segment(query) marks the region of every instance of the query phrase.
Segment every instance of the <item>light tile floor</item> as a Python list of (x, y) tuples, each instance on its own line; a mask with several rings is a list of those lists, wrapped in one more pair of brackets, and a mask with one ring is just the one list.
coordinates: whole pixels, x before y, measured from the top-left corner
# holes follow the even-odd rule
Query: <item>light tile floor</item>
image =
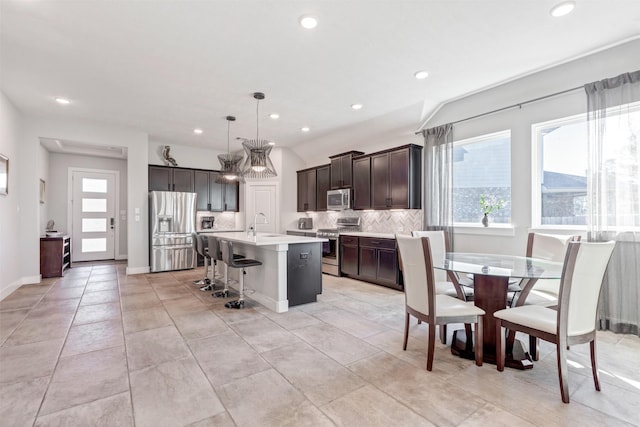
[(323, 276), (324, 291), (318, 302), (297, 307), (278, 315), (255, 303), (240, 311), (224, 309), (224, 300), (215, 299), (192, 283), (202, 275), (202, 269), (126, 277), (123, 264), (74, 267), (63, 278), (21, 287), (0, 303), (0, 424), (15, 426), (182, 426), (283, 425), (418, 426), (422, 425), (463, 426), (640, 425), (640, 338), (599, 332), (597, 342), (603, 392), (595, 392), (591, 378), (587, 344), (570, 350), (570, 405), (562, 404), (558, 388), (554, 346), (542, 343), (540, 360), (532, 370), (497, 372), (494, 365), (475, 366), (472, 361), (452, 357), (448, 348), (438, 342), (433, 372), (426, 372), (426, 326), (412, 322), (409, 350), (402, 352), (403, 308), (404, 296), (400, 292), (354, 280)]

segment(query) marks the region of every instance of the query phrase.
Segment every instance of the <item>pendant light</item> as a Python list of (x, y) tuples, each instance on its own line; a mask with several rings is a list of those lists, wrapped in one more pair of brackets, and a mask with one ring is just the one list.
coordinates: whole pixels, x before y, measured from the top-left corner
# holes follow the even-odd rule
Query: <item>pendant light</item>
[(269, 178), (277, 176), (273, 163), (269, 157), (272, 147), (267, 140), (261, 140), (259, 137), (259, 102), (265, 98), (264, 93), (257, 92), (252, 95), (256, 100), (256, 140), (244, 139), (243, 146), (247, 155), (243, 167), (243, 176), (251, 178)]
[(221, 179), (216, 180), (220, 182), (228, 182), (238, 180), (236, 181), (244, 182), (240, 166), (243, 156), (238, 154), (230, 154), (230, 124), (237, 119), (233, 116), (226, 116), (228, 126), (227, 133), (227, 153), (218, 155), (218, 159), (221, 165), (221, 173), (222, 171)]

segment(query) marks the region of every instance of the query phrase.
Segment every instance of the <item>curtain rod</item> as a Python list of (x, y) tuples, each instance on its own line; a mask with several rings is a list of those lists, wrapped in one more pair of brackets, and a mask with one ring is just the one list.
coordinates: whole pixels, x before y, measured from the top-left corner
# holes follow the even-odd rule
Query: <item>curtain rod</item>
[[(511, 109), (516, 107), (520, 108), (524, 105), (540, 101), (549, 98), (561, 95), (578, 90), (584, 88), (584, 86), (579, 86), (557, 92), (532, 99), (500, 108), (487, 112), (482, 113), (449, 123), (453, 125), (463, 122), (478, 118), (500, 112)], [(416, 135), (423, 133), (425, 129), (424, 128), (420, 130), (415, 132)]]

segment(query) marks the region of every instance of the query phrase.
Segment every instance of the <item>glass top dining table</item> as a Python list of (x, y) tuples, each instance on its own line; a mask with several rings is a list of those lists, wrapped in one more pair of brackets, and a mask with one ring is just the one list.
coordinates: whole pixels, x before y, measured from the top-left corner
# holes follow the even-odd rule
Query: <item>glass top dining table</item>
[(450, 252), (445, 254), (445, 258), (441, 259), (439, 264), (438, 260), (434, 260), (434, 268), (463, 273), (505, 277), (536, 279), (559, 279), (561, 276), (563, 263), (554, 262), (535, 258), (497, 254), (465, 253)]
[[(434, 268), (446, 270), (451, 278), (454, 273), (472, 274), (474, 283), (474, 304), (484, 310), (486, 314), (483, 318), (483, 358), (486, 363), (496, 363), (496, 323), (493, 313), (507, 307), (509, 278), (523, 279), (531, 284), (539, 279), (561, 279), (563, 263), (534, 258), (496, 254), (470, 253), (448, 252), (443, 259), (433, 259)], [(507, 342), (507, 355), (506, 366), (519, 369), (530, 369), (533, 365), (530, 357), (519, 341)], [(455, 331), (451, 350), (453, 354), (466, 358), (473, 358), (473, 348), (466, 335)]]

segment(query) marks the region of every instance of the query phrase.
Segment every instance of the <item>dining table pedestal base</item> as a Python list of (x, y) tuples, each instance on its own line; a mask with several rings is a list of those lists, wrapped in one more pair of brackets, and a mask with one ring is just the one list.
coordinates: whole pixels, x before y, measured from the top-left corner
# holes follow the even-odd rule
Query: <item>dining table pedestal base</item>
[[(524, 370), (533, 368), (533, 363), (531, 357), (525, 350), (521, 341), (515, 339), (512, 352), (507, 354), (505, 360), (505, 366), (511, 368)], [(456, 356), (471, 360), (475, 360), (475, 356), (473, 343), (467, 344), (467, 336), (465, 330), (461, 329), (453, 332), (453, 336), (451, 348), (451, 353)], [(483, 350), (483, 363), (496, 364), (496, 359), (495, 348), (491, 351), (485, 347)]]

